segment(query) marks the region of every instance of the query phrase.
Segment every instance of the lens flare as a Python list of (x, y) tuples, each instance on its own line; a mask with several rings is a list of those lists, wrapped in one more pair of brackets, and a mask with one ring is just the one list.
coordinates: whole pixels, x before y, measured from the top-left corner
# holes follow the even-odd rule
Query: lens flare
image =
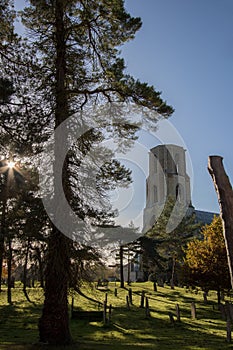
[(7, 166), (12, 169), (15, 167), (15, 162), (11, 161), (9, 162), (8, 162)]

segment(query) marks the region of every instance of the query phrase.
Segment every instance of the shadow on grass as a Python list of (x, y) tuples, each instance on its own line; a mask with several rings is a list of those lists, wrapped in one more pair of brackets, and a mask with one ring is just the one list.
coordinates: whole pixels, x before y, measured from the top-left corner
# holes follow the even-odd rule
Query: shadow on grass
[[(111, 324), (106, 326), (101, 323), (94, 322), (90, 323), (76, 320), (72, 323), (72, 328), (76, 329), (75, 336), (75, 341), (81, 344), (80, 349), (91, 349), (92, 344), (96, 344), (92, 349), (105, 349), (108, 345), (110, 350), (125, 349), (147, 349), (169, 350), (173, 348), (180, 349), (201, 349), (210, 350), (229, 349), (230, 345), (226, 343), (223, 332), (224, 328), (224, 324), (218, 325), (207, 320), (201, 323), (197, 320), (193, 320), (189, 317), (188, 319), (183, 318), (182, 322), (169, 323), (168, 311), (156, 311), (156, 317), (145, 318), (145, 309), (140, 309), (136, 307), (132, 307), (126, 312), (125, 308), (119, 307), (115, 307)], [(222, 331), (222, 335), (216, 334)]]
[(25, 344), (25, 339), (27, 343), (31, 343), (35, 342), (38, 338), (38, 331), (37, 327), (39, 318), (41, 314), (41, 306), (34, 306), (28, 303), (29, 305), (22, 307), (18, 301), (13, 304), (9, 305), (0, 306), (0, 349), (5, 349), (8, 345), (10, 349), (15, 344), (19, 344), (20, 347), (22, 343)]
[[(199, 302), (197, 306), (197, 320), (191, 320), (189, 305), (190, 298), (177, 294), (174, 303), (170, 298), (173, 294), (164, 289), (164, 293), (161, 292), (159, 297), (162, 298), (163, 305), (167, 303), (167, 308), (162, 310), (157, 310), (156, 307), (157, 296), (156, 292), (148, 295), (150, 301), (154, 300), (150, 318), (146, 318), (145, 309), (139, 307), (134, 304), (129, 311), (123, 306), (114, 306), (111, 323), (105, 327), (101, 322), (87, 322), (79, 320), (71, 320), (71, 331), (73, 335), (74, 344), (66, 347), (50, 347), (35, 343), (38, 339), (37, 323), (41, 313), (41, 306), (35, 307), (27, 303), (17, 302), (12, 305), (3, 305), (0, 309), (0, 349), (3, 350), (7, 349), (20, 350), (44, 349), (69, 350), (77, 349), (82, 350), (103, 350), (107, 349), (112, 350), (144, 350), (148, 349), (163, 350), (177, 349), (186, 350), (225, 350), (232, 348), (225, 340), (225, 323), (221, 321), (221, 317), (218, 310), (213, 310), (209, 304), (205, 305)], [(181, 319), (181, 323), (176, 322), (172, 325), (169, 321), (168, 312), (172, 312), (175, 316), (175, 306), (178, 301), (180, 303)], [(161, 302), (160, 298), (157, 302)], [(184, 301), (185, 305), (181, 304)]]

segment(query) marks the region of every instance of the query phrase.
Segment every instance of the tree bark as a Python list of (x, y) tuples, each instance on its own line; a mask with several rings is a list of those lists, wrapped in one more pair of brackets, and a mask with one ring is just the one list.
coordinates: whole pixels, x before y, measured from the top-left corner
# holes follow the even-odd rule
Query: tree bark
[(7, 300), (9, 304), (12, 304), (12, 295), (11, 291), (12, 283), (12, 250), (11, 239), (12, 238), (8, 237), (8, 247), (7, 266), (8, 272), (7, 289)]
[(23, 268), (23, 292), (27, 300), (31, 303), (31, 301), (27, 292), (27, 272), (28, 258), (30, 246), (30, 239), (28, 239), (27, 244), (27, 246), (25, 256), (25, 260)]
[(123, 288), (124, 288), (124, 274), (123, 259), (124, 258), (123, 255), (123, 246), (120, 246), (119, 259), (120, 257), (120, 287)]
[(7, 195), (6, 182), (7, 180), (4, 175), (4, 180), (5, 182), (3, 186), (2, 195), (2, 207), (1, 224), (0, 243), (0, 290), (1, 292), (2, 280), (2, 275), (3, 261), (5, 246), (5, 233), (6, 217), (6, 213)]
[[(48, 246), (47, 263), (45, 273), (45, 298), (42, 316), (39, 322), (39, 328), (40, 340), (49, 344), (62, 345), (66, 345), (71, 343), (71, 337), (69, 327), (68, 300), (68, 292), (70, 265), (70, 240), (52, 224), (52, 232), (49, 237)], [(55, 128), (65, 121), (68, 116), (68, 102), (65, 83), (66, 79), (66, 49), (65, 28), (64, 23), (65, 19), (64, 12), (64, 0), (55, 0), (55, 14), (56, 20), (55, 24), (56, 58), (55, 97), (56, 101), (55, 112)], [(64, 171), (62, 177), (63, 185), (63, 189), (67, 199), (69, 198), (68, 191), (68, 185), (69, 181), (67, 171), (67, 159), (63, 167)], [(55, 136), (55, 149), (54, 174), (56, 171), (56, 166), (59, 161), (59, 151), (64, 145)], [(59, 200), (56, 200), (59, 196), (56, 183), (56, 176), (54, 176), (54, 189), (55, 203), (57, 203), (57, 211), (62, 213), (62, 208), (59, 204)]]
[(230, 274), (231, 284), (233, 288), (233, 192), (231, 184), (228, 177), (226, 173), (222, 162), (223, 158), (220, 156), (210, 156), (208, 163), (208, 170), (212, 178), (218, 198), (220, 208), (220, 212), (223, 223), (223, 230), (226, 248), (228, 263)]
[(43, 290), (44, 288), (44, 277), (43, 264), (40, 250), (37, 248), (36, 250), (38, 263), (39, 265), (39, 270), (40, 286)]
[(47, 264), (45, 274), (45, 298), (42, 316), (39, 322), (40, 341), (55, 345), (68, 344), (71, 342), (71, 337), (69, 327), (68, 302), (67, 298), (69, 274), (69, 265), (70, 261), (68, 252), (69, 248), (69, 242), (67, 238), (54, 227), (48, 243), (48, 251)]

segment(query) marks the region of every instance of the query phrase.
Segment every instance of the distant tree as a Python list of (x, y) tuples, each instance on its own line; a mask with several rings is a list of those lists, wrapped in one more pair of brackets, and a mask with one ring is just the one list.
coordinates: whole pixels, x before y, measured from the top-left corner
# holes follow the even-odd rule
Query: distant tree
[[(184, 254), (183, 250), (189, 241), (197, 231), (200, 225), (196, 223), (194, 214), (188, 214), (180, 216), (183, 211), (183, 207), (172, 198), (168, 198), (164, 207), (163, 211), (151, 229), (146, 233), (147, 239), (145, 241), (147, 248), (145, 251), (144, 258), (145, 263), (149, 268), (149, 273), (155, 272), (165, 278), (170, 281), (172, 288), (174, 285), (176, 273), (176, 268), (182, 261)], [(168, 231), (168, 224), (171, 217), (177, 225), (175, 227), (172, 231)], [(176, 208), (174, 208), (176, 202)]]
[(203, 240), (196, 239), (188, 243), (187, 248), (185, 251), (185, 262), (184, 269), (186, 272), (186, 276), (187, 282), (193, 285), (199, 286), (206, 291), (213, 289), (217, 291), (218, 295), (218, 301), (220, 304), (220, 291), (226, 289), (230, 289), (231, 286), (225, 245), (223, 233), (222, 221), (220, 217), (215, 216), (211, 224), (207, 225), (202, 229), (201, 233), (203, 237)]

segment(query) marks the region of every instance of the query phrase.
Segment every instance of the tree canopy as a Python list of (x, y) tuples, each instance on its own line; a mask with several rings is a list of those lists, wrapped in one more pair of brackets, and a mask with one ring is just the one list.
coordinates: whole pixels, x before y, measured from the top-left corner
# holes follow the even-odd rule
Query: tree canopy
[(196, 239), (188, 243), (187, 248), (185, 251), (185, 263), (187, 283), (198, 286), (206, 290), (213, 289), (219, 291), (225, 289), (230, 289), (230, 279), (227, 261), (226, 250), (223, 233), (222, 221), (220, 217), (215, 216), (211, 224), (204, 226), (201, 232), (202, 236), (202, 239)]

